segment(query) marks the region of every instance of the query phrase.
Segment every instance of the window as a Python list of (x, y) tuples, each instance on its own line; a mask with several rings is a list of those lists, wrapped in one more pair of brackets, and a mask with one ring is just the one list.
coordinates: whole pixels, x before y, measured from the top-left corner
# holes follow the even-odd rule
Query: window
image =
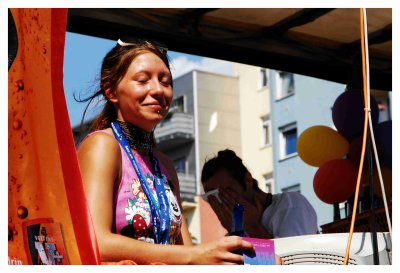
[(181, 113), (185, 112), (184, 97), (185, 96), (180, 96), (176, 98), (172, 101), (170, 108), (170, 112), (177, 113)]
[(387, 99), (383, 98), (381, 100), (377, 100), (378, 108), (380, 113), (379, 114), (379, 119), (378, 121), (379, 123), (393, 119), (391, 118), (390, 101), (389, 96)]
[(295, 89), (294, 82), (294, 77), (293, 73), (292, 73), (280, 71), (277, 74), (277, 99), (280, 99), (288, 96), (294, 94), (294, 87)]
[(271, 123), (269, 116), (266, 116), (261, 118), (262, 124), (262, 141), (261, 145), (263, 146), (270, 145), (272, 142)]
[(261, 68), (260, 71), (260, 88), (266, 87), (268, 82), (267, 73), (267, 69), (265, 68)]
[(346, 202), (341, 202), (343, 203), (339, 203), (339, 207), (340, 219), (348, 218), (347, 217), (348, 215), (346, 211)]
[(297, 150), (296, 146), (297, 144), (297, 128), (295, 123), (288, 125), (280, 128), (280, 154), (282, 159), (283, 159), (289, 156), (296, 154)]
[(178, 97), (173, 99), (170, 106), (170, 109), (167, 115), (163, 121), (160, 125), (161, 126), (165, 123), (169, 122), (174, 113), (184, 113), (185, 111), (185, 100), (184, 96), (180, 96)]
[(301, 193), (300, 184), (296, 184), (285, 188), (282, 188), (282, 192), (296, 192)]
[(186, 160), (183, 156), (182, 158), (179, 158), (173, 161), (174, 166), (177, 173), (186, 173)]
[(273, 174), (271, 173), (267, 173), (269, 174), (263, 175), (265, 188), (265, 192), (268, 193), (274, 193), (274, 185)]

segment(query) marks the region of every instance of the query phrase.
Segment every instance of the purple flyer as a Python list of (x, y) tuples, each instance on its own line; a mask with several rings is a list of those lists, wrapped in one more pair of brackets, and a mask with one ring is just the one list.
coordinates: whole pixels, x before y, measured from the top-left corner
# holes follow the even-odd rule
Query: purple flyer
[(256, 252), (254, 253), (243, 253), (244, 259), (244, 264), (247, 265), (276, 265), (275, 256), (274, 241), (269, 239), (262, 239), (246, 237), (242, 237), (244, 238), (242, 239), (252, 243), (255, 248)]

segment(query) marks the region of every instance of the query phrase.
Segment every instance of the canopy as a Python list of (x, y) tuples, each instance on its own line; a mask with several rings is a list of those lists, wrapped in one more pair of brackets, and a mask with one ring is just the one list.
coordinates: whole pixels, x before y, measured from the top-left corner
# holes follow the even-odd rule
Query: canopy
[[(359, 60), (360, 48), (360, 21), (359, 9), (355, 8), (239, 8), (191, 8), (93, 9), (76, 8), (69, 9), (67, 27), (67, 31), (115, 40), (124, 36), (136, 36), (159, 40), (166, 44), (170, 50), (248, 64), (296, 73), (346, 84), (354, 75), (354, 71), (360, 70), (354, 65)], [(367, 10), (369, 46), (370, 76), (371, 88), (392, 91), (392, 8), (372, 8)]]

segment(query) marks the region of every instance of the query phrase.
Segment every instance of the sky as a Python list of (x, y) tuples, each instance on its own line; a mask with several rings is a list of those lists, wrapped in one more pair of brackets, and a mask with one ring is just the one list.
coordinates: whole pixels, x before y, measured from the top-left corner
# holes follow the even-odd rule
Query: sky
[[(106, 53), (117, 43), (115, 41), (73, 33), (67, 32), (66, 37), (64, 57), (64, 90), (72, 128), (79, 125), (81, 120), (86, 103), (77, 102), (73, 97), (86, 97), (94, 92), (98, 88), (100, 69), (102, 60)], [(174, 79), (194, 69), (202, 70), (227, 75), (233, 75), (232, 63), (226, 61), (208, 58), (200, 56), (186, 54), (177, 52), (169, 51), (169, 55), (171, 62), (171, 70)], [(95, 115), (100, 107), (88, 111), (86, 119), (89, 119)]]

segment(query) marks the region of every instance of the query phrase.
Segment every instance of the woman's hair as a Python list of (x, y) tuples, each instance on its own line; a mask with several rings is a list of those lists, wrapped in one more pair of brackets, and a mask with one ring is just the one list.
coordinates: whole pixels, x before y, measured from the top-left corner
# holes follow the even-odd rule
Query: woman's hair
[(132, 61), (141, 54), (150, 52), (158, 56), (170, 71), (169, 59), (167, 53), (167, 49), (155, 41), (151, 41), (139, 39), (127, 39), (123, 41), (118, 40), (118, 43), (107, 53), (102, 62), (99, 89), (90, 96), (81, 100), (76, 99), (81, 102), (88, 102), (85, 108), (81, 123), (81, 129), (86, 112), (90, 104), (96, 97), (106, 101), (103, 109), (96, 119), (93, 122), (90, 127), (90, 131), (101, 130), (109, 127), (112, 121), (113, 121), (118, 117), (113, 103), (108, 100), (105, 95), (105, 90), (109, 88), (112, 90), (116, 88), (126, 73)]
[[(243, 163), (241, 158), (236, 155), (234, 151), (228, 149), (224, 149), (226, 150), (219, 151), (216, 157), (212, 158), (205, 163), (203, 167), (201, 175), (201, 179), (202, 183), (203, 183), (209, 179), (221, 170), (227, 171), (230, 176), (235, 180), (245, 189), (246, 187), (246, 175), (249, 171)], [(257, 181), (253, 179), (254, 182), (252, 187), (256, 190), (260, 190)]]

